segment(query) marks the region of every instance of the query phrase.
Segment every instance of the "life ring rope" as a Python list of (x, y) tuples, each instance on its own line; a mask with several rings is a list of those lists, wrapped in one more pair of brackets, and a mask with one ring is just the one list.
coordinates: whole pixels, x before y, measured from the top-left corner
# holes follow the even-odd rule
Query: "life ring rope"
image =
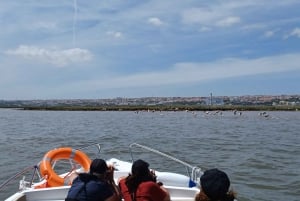
[(70, 159), (72, 159), (76, 156), (75, 155), (76, 150), (72, 149), (70, 157)]
[(57, 174), (54, 170), (53, 163), (56, 161), (64, 159), (69, 159), (70, 161), (74, 161), (80, 165), (86, 172), (89, 170), (91, 162), (90, 158), (83, 152), (79, 150), (74, 149), (70, 147), (61, 147), (63, 148), (59, 148), (51, 150), (45, 154), (40, 164), (40, 173), (47, 181), (47, 185), (50, 187), (58, 186), (67, 185), (70, 183), (66, 181), (65, 182), (65, 178), (63, 178)]

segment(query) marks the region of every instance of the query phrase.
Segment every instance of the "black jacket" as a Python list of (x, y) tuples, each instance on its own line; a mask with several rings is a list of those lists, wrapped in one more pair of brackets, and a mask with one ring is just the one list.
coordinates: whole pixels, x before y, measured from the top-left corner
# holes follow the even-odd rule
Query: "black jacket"
[(113, 192), (110, 186), (104, 181), (99, 180), (96, 176), (86, 173), (82, 173), (76, 178), (74, 180), (70, 189), (69, 190), (66, 200), (68, 201), (72, 200), (85, 201), (103, 201), (112, 196)]

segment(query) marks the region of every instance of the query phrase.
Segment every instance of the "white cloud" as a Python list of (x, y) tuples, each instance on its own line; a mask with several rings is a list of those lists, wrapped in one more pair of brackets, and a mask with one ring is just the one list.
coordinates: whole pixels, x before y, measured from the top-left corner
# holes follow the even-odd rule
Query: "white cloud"
[(231, 16), (233, 17), (227, 17), (223, 19), (216, 22), (216, 25), (222, 27), (228, 27), (238, 23), (241, 21), (239, 17), (235, 17)]
[(153, 17), (151, 18), (149, 18), (148, 21), (149, 23), (155, 26), (162, 26), (164, 24), (159, 18)]
[(91, 52), (85, 49), (75, 48), (71, 49), (59, 50), (50, 50), (33, 46), (20, 45), (17, 49), (13, 50), (9, 50), (5, 52), (6, 54), (11, 55), (19, 56), (24, 58), (37, 61), (36, 60), (43, 62), (52, 64), (61, 67), (69, 65), (71, 63), (73, 63), (87, 61), (91, 60), (92, 56)]
[(100, 89), (122, 88), (133, 87), (144, 87), (179, 84), (184, 84), (207, 81), (210, 80), (217, 80), (243, 76), (265, 74), (269, 74), (279, 72), (283, 72), (296, 70), (300, 70), (300, 53), (296, 54), (279, 55), (254, 59), (245, 59), (229, 58), (209, 63), (177, 63), (170, 69), (166, 71), (161, 71), (128, 75), (108, 79), (92, 80), (85, 82), (78, 82), (69, 88), (78, 87)]
[(183, 22), (187, 24), (195, 24), (210, 25), (221, 16), (221, 14), (214, 11), (214, 10), (206, 8), (190, 8), (192, 9), (187, 9), (183, 11), (182, 16)]
[(288, 36), (289, 37), (295, 36), (299, 38), (300, 38), (300, 28), (296, 27), (298, 28), (296, 28), (293, 30), (291, 32)]
[(57, 25), (57, 23), (53, 22), (43, 22), (39, 21), (41, 22), (36, 22), (32, 24), (30, 28), (33, 30), (41, 29), (48, 30), (54, 30), (58, 28)]
[(184, 23), (189, 24), (200, 24), (205, 27), (211, 26), (224, 27), (228, 27), (241, 22), (241, 21), (240, 17), (234, 15), (234, 13), (231, 8), (227, 8), (223, 6), (216, 6), (214, 7), (210, 7), (196, 8), (186, 9), (182, 14), (182, 18)]
[(202, 26), (204, 27), (201, 27), (199, 31), (202, 32), (206, 32), (211, 30), (211, 28), (206, 26)]
[[(0, 80), (3, 86), (10, 86), (10, 92), (14, 93), (12, 87), (15, 82), (17, 87), (28, 85), (46, 87), (38, 82), (44, 75), (40, 71), (34, 71), (42, 62), (57, 66), (66, 66), (89, 60), (89, 66), (94, 67), (92, 73), (86, 69), (72, 69), (72, 77), (69, 70), (61, 70), (58, 78), (65, 87), (71, 83), (79, 83), (83, 85), (73, 90), (81, 89), (82, 91), (98, 89), (107, 88), (120, 88), (130, 86), (153, 86), (166, 85), (171, 86), (199, 82), (207, 80), (217, 80), (225, 78), (276, 72), (294, 69), (299, 70), (295, 65), (300, 63), (295, 56), (276, 56), (282, 52), (283, 45), (285, 53), (300, 51), (296, 43), (288, 43), (282, 40), (262, 40), (263, 37), (272, 37), (277, 36), (285, 30), (286, 38), (300, 39), (299, 15), (295, 10), (300, 5), (298, 0), (275, 1), (271, 3), (267, 0), (236, 0), (200, 1), (194, 0), (186, 2), (181, 0), (167, 1), (143, 1), (133, 4), (126, 1), (102, 2), (92, 0), (87, 3), (82, 2), (77, 5), (74, 0), (74, 10), (70, 1), (55, 3), (51, 1), (40, 2), (31, 0), (27, 2), (13, 0), (0, 2), (0, 17), (7, 19), (1, 25), (0, 39), (1, 45), (0, 51), (8, 50), (5, 55), (0, 54), (1, 67)], [(22, 79), (24, 68), (24, 58), (32, 62), (26, 67), (33, 68), (29, 85), (27, 79)], [(227, 59), (219, 60), (225, 55), (248, 56), (252, 58), (256, 56), (262, 59)], [(154, 34), (149, 28), (159, 28), (163, 27), (163, 31)], [(50, 78), (45, 77), (50, 87), (56, 86)], [(64, 49), (64, 47), (83, 47), (87, 49), (76, 48)], [(30, 46), (21, 44), (38, 44), (38, 46)], [(71, 91), (72, 87), (66, 88), (65, 92)], [(277, 55), (273, 57), (264, 57), (264, 55)], [(54, 69), (46, 69), (50, 74)], [(283, 78), (283, 82), (288, 83), (287, 79)], [(181, 63), (171, 64), (179, 61), (185, 61)], [(235, 27), (234, 29), (227, 29), (227, 27)], [(208, 60), (212, 63), (202, 63)], [(93, 56), (89, 50), (93, 50)], [(150, 73), (140, 73), (146, 71)]]
[(109, 31), (105, 33), (109, 36), (112, 36), (114, 38), (119, 38), (123, 37), (123, 34), (121, 32), (113, 31)]
[(274, 31), (266, 31), (264, 34), (265, 37), (268, 38), (272, 37), (274, 35)]
[(242, 26), (241, 29), (247, 31), (259, 30), (264, 29), (268, 26), (267, 25), (262, 23), (256, 23), (252, 24), (247, 24)]
[[(286, 9), (291, 6), (296, 6), (300, 3), (296, 0), (278, 1), (273, 1), (271, 5), (268, 0), (245, 0), (241, 1), (233, 0), (229, 0), (225, 1), (207, 1), (207, 3), (198, 4), (198, 7), (183, 8), (181, 15), (183, 24), (199, 24), (203, 26), (212, 26), (225, 27), (234, 25), (242, 22), (244, 23), (240, 25), (245, 29), (256, 28), (263, 26), (267, 26), (271, 24), (281, 24), (287, 20), (291, 21), (293, 20), (297, 22), (300, 21), (296, 14), (296, 17), (286, 19), (278, 17), (275, 17), (273, 22), (266, 21), (262, 13), (270, 12), (282, 11), (283, 7)], [(265, 10), (266, 6), (268, 7), (268, 11)]]

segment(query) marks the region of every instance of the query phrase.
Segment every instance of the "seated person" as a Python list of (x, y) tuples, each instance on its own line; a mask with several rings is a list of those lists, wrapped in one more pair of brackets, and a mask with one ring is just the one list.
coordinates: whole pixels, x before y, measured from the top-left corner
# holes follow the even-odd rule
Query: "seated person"
[(94, 159), (91, 164), (89, 173), (81, 173), (73, 180), (71, 188), (69, 190), (67, 197), (64, 201), (97, 201), (101, 200), (106, 201), (118, 201), (121, 199), (118, 188), (115, 184), (113, 177), (113, 171), (114, 171), (113, 167), (108, 167), (105, 160), (100, 159)]
[(168, 192), (162, 185), (163, 184), (156, 183), (156, 177), (154, 173), (149, 170), (149, 164), (142, 160), (138, 160), (133, 163), (132, 167), (131, 172), (127, 177), (120, 179), (119, 185), (124, 201), (170, 201), (170, 196)]
[(204, 172), (200, 179), (201, 188), (200, 192), (196, 195), (195, 200), (196, 201), (232, 201), (234, 200), (236, 195), (235, 194), (232, 190), (229, 190), (230, 185), (230, 181), (226, 173), (220, 170), (216, 169), (211, 169)]

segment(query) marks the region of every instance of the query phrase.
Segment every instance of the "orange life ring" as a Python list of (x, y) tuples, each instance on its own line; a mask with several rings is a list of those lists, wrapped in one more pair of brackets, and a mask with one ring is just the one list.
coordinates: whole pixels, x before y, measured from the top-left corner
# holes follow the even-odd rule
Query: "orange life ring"
[(47, 186), (52, 187), (66, 185), (64, 180), (65, 179), (56, 174), (52, 167), (53, 162), (57, 160), (64, 159), (71, 159), (81, 165), (83, 169), (87, 172), (89, 170), (91, 162), (90, 158), (83, 152), (82, 151), (73, 149), (69, 147), (61, 147), (63, 148), (59, 148), (51, 150), (45, 154), (40, 164), (40, 172), (43, 177), (47, 179)]

